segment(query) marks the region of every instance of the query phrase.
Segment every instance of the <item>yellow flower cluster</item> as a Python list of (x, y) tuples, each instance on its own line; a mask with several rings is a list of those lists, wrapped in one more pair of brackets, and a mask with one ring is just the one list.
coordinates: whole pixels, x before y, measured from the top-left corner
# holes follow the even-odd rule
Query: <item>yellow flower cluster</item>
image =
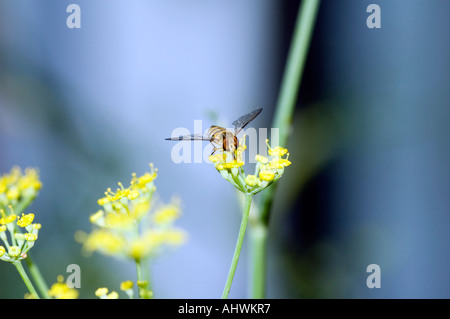
[(103, 207), (90, 217), (90, 222), (97, 226), (90, 234), (78, 232), (76, 238), (83, 244), (84, 251), (89, 253), (97, 251), (106, 255), (129, 258), (135, 260), (157, 255), (164, 247), (182, 245), (187, 237), (185, 232), (173, 226), (174, 222), (180, 215), (180, 202), (174, 199), (170, 204), (151, 209), (152, 199), (155, 190), (154, 179), (158, 176), (155, 168), (150, 164), (151, 171), (139, 177), (133, 174), (129, 187), (125, 188), (120, 182), (119, 187), (114, 193), (110, 188), (105, 192), (105, 196), (99, 199), (98, 204)]
[(41, 227), (39, 223), (33, 223), (35, 215), (31, 213), (25, 214), (21, 212), (33, 201), (42, 185), (40, 181), (37, 170), (33, 169), (26, 169), (24, 174), (19, 167), (13, 167), (9, 174), (3, 174), (0, 178), (0, 239), (3, 245), (0, 245), (0, 260), (13, 263), (21, 260), (27, 257), (28, 251), (34, 246), (35, 242), (38, 238), (38, 233)]
[[(115, 291), (109, 292), (109, 289), (105, 287), (101, 287), (96, 290), (95, 293), (96, 296), (101, 299), (119, 299), (119, 294)], [(148, 283), (147, 281), (138, 281), (137, 286), (140, 291), (140, 298), (145, 299), (151, 299), (153, 296), (153, 292), (147, 289)], [(132, 300), (134, 296), (134, 290), (133, 292), (134, 283), (129, 280), (127, 281), (121, 282), (120, 286), (120, 290), (122, 290)]]
[(215, 167), (223, 177), (244, 193), (253, 195), (261, 191), (281, 177), (284, 172), (284, 168), (292, 164), (288, 159), (289, 154), (287, 149), (279, 146), (271, 148), (267, 139), (266, 141), (269, 157), (263, 156), (258, 154), (255, 158), (256, 162), (255, 173), (246, 175), (243, 168), (244, 163), (243, 159), (243, 153), (246, 149), (245, 140), (245, 135), (241, 140), (239, 146), (234, 155), (230, 152), (225, 152), (218, 154), (209, 156), (210, 161), (214, 163)]
[[(42, 224), (32, 223), (35, 214), (22, 214), (21, 218), (17, 219), (17, 215), (13, 214), (7, 215), (4, 210), (0, 210), (2, 217), (0, 220), (0, 238), (5, 246), (6, 247), (0, 245), (0, 260), (6, 261), (12, 263), (26, 258), (28, 252), (34, 245), (38, 237), (38, 233)], [(23, 227), (27, 231), (23, 234), (22, 232)], [(8, 231), (10, 235), (8, 239), (7, 231)]]
[(102, 287), (103, 288), (99, 288), (95, 291), (95, 295), (101, 299), (118, 299), (119, 297), (118, 293), (115, 291), (109, 292), (108, 288)]
[(59, 275), (57, 278), (57, 283), (53, 284), (48, 292), (48, 295), (53, 298), (58, 299), (74, 299), (78, 298), (79, 292), (74, 288), (70, 288), (67, 284), (63, 282), (64, 280), (63, 276)]
[(21, 213), (34, 199), (37, 195), (42, 186), (42, 184), (39, 179), (39, 172), (35, 169), (28, 168), (23, 172), (19, 167), (14, 166), (8, 174), (5, 174), (0, 177), (0, 208), (5, 210), (10, 206), (17, 212)]

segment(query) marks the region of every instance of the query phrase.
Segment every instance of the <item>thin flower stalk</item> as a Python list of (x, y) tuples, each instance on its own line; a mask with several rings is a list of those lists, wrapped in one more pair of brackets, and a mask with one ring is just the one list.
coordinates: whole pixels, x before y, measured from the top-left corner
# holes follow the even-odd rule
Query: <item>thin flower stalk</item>
[(224, 299), (228, 298), (244, 240), (251, 207), (252, 199), (254, 195), (262, 191), (282, 177), (285, 168), (291, 164), (288, 158), (289, 154), (287, 149), (277, 146), (272, 148), (267, 139), (268, 152), (269, 156), (257, 155), (255, 158), (256, 162), (254, 174), (245, 174), (244, 167), (243, 154), (246, 149), (245, 138), (244, 134), (235, 153), (225, 151), (215, 155), (211, 155), (209, 159), (214, 165), (223, 178), (227, 180), (245, 196), (245, 200), (241, 223), (235, 249), (223, 292), (221, 297)]
[(39, 298), (32, 282), (28, 276), (21, 262), (25, 260), (34, 283), (44, 298), (48, 298), (48, 289), (43, 278), (38, 269), (31, 259), (29, 252), (38, 239), (38, 235), (41, 228), (41, 224), (33, 222), (36, 214), (24, 212), (37, 196), (42, 184), (39, 178), (39, 173), (36, 169), (28, 168), (23, 171), (20, 167), (15, 166), (9, 172), (0, 176), (0, 260), (11, 263), (14, 265), (28, 289), (32, 298)]

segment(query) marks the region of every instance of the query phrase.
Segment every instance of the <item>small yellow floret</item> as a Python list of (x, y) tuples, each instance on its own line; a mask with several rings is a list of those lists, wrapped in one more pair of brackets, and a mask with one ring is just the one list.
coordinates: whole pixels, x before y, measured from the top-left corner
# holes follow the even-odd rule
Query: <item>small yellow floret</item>
[(31, 214), (26, 214), (26, 215), (22, 213), (22, 217), (17, 221), (17, 225), (21, 227), (25, 227), (31, 224), (34, 219), (34, 214), (30, 213)]
[(150, 172), (147, 172), (143, 175), (137, 178), (135, 173), (132, 174), (132, 179), (131, 184), (136, 187), (141, 188), (145, 187), (148, 183), (152, 182), (157, 176), (157, 169), (155, 169), (153, 164), (151, 162), (150, 165)]
[(20, 193), (17, 187), (13, 187), (7, 191), (6, 196), (8, 200), (14, 200), (19, 198), (20, 194)]
[(97, 203), (99, 204), (97, 205), (103, 206), (110, 202), (110, 201), (107, 197), (103, 197), (103, 198), (98, 199)]
[(57, 278), (57, 283), (53, 284), (51, 288), (48, 292), (49, 296), (58, 299), (75, 299), (77, 298), (79, 294), (77, 290), (73, 288), (70, 288), (67, 284), (62, 281), (64, 281), (64, 277), (60, 274)]
[(273, 180), (275, 176), (275, 174), (273, 172), (269, 171), (261, 171), (259, 174), (259, 178), (264, 181), (268, 181), (269, 182)]
[(264, 156), (257, 154), (255, 157), (255, 159), (256, 161), (262, 163), (260, 164), (264, 164), (268, 163), (268, 158)]
[(138, 198), (140, 194), (138, 190), (131, 190), (127, 197), (128, 200), (134, 200)]
[(245, 182), (248, 186), (253, 187), (257, 186), (259, 183), (259, 182), (258, 178), (254, 175), (249, 174), (249, 175), (246, 176), (245, 181)]
[(222, 153), (218, 153), (218, 154), (211, 155), (209, 156), (209, 160), (214, 163), (222, 161), (225, 161), (226, 159), (226, 154)]
[(19, 256), (21, 253), (21, 249), (17, 246), (10, 246), (8, 250), (8, 254), (9, 256), (14, 258)]
[(121, 283), (120, 288), (123, 291), (127, 290), (132, 289), (134, 284), (133, 283), (132, 281), (128, 280), (129, 281), (125, 281)]
[(268, 152), (269, 155), (274, 156), (280, 157), (286, 155), (288, 151), (287, 149), (279, 146), (276, 146), (276, 147), (272, 149), (269, 144), (269, 140), (267, 138), (266, 143), (269, 149)]
[(96, 223), (99, 219), (103, 217), (104, 213), (103, 210), (98, 210), (96, 213), (92, 214), (89, 218), (91, 223)]
[(16, 220), (17, 216), (18, 215), (12, 214), (11, 215), (4, 217), (0, 218), (0, 224), (6, 225), (7, 224), (11, 223)]
[(105, 295), (108, 293), (108, 288), (102, 287), (103, 288), (99, 288), (95, 291), (95, 295), (98, 297)]
[(106, 295), (106, 299), (118, 299), (119, 297), (118, 293), (116, 291), (112, 291), (112, 292)]
[(281, 169), (290, 165), (291, 165), (291, 162), (287, 159), (279, 158), (275, 158), (270, 161), (269, 166), (270, 169)]
[(25, 234), (24, 235), (25, 240), (32, 242), (32, 241), (36, 241), (37, 240), (37, 236), (38, 235), (34, 234), (27, 233)]
[(148, 281), (144, 280), (138, 280), (137, 282), (137, 286), (141, 288), (146, 288), (148, 285)]

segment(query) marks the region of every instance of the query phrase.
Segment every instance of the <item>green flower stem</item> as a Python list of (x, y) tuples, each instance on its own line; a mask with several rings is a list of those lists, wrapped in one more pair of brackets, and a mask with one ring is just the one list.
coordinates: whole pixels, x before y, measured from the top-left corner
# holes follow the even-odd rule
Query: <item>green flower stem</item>
[(20, 261), (17, 261), (13, 263), (23, 280), (29, 291), (34, 298), (39, 299), (39, 297), (36, 291), (28, 277)]
[(34, 200), (36, 198), (37, 194), (33, 194), (35, 195), (29, 196), (31, 195), (23, 197), (21, 201), (15, 206), (13, 207), (16, 215), (20, 216), (25, 210)]
[(273, 123), (273, 127), (279, 128), (280, 140), (280, 146), (285, 145), (289, 133), (301, 80), (310, 44), (310, 40), (312, 35), (320, 2), (320, 0), (303, 0), (299, 9), (297, 19), (290, 48), (278, 98), (276, 110)]
[[(272, 125), (273, 128), (279, 128), (279, 146), (286, 146), (298, 93), (298, 92), (315, 23), (320, 2), (320, 0), (303, 0), (299, 8), (297, 19), (281, 85), (274, 118)], [(251, 277), (253, 281), (261, 281), (251, 283), (252, 297), (257, 298), (265, 298), (265, 275), (267, 231), (274, 194), (276, 190), (277, 183), (274, 184), (263, 192), (261, 200), (261, 209), (256, 215), (256, 224), (258, 228), (262, 227), (265, 231), (257, 230), (258, 235), (253, 236), (250, 243), (252, 252), (251, 259), (252, 275)]]
[(249, 284), (250, 292), (250, 297), (253, 299), (261, 299), (265, 298), (266, 282), (266, 272), (267, 258), (266, 253), (267, 231), (268, 230), (266, 226), (260, 223), (252, 224), (252, 220), (250, 220), (250, 228), (249, 226), (250, 234), (250, 261), (249, 265), (250, 269), (250, 286)]
[[(143, 280), (141, 268), (141, 259), (137, 258), (135, 260), (136, 265), (137, 279), (138, 282), (142, 282)], [(140, 287), (138, 287), (139, 295), (140, 300), (142, 297), (142, 292), (141, 294), (142, 288)]]
[(27, 255), (29, 256), (25, 259), (27, 263), (27, 266), (33, 279), (39, 290), (44, 299), (49, 299), (48, 291), (49, 289), (43, 277), (40, 272), (39, 268), (37, 266), (33, 261), (30, 255)]
[(249, 194), (246, 194), (245, 197), (244, 211), (242, 217), (239, 233), (235, 249), (232, 261), (225, 286), (222, 296), (222, 299), (227, 299), (229, 294), (234, 276), (238, 262), (245, 235), (246, 228), (249, 216), (252, 198), (253, 195)]
[[(279, 142), (280, 146), (286, 145), (296, 103), (300, 83), (304, 68), (312, 34), (316, 19), (318, 10), (320, 4), (320, 0), (303, 0), (298, 12), (296, 24), (283, 78), (272, 127), (279, 128)], [(263, 194), (262, 199), (262, 206), (261, 217), (264, 223), (268, 223), (270, 211), (272, 204), (272, 198), (276, 188), (276, 184)]]
[[(144, 270), (144, 274), (142, 276), (142, 280), (146, 280), (147, 282), (147, 290), (152, 290), (152, 288), (151, 283), (152, 285), (151, 276), (151, 268), (150, 270), (151, 262), (151, 258), (145, 258), (141, 260), (141, 266)], [(145, 271), (146, 270), (148, 271)]]

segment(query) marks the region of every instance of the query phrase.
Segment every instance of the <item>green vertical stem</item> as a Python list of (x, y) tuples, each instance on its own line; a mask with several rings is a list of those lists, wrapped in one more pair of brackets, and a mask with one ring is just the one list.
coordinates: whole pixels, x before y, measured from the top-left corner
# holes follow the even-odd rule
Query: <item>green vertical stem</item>
[[(279, 128), (279, 142), (280, 146), (286, 146), (297, 98), (301, 80), (313, 30), (315, 23), (320, 2), (320, 0), (303, 0), (299, 9), (290, 49), (288, 55), (277, 104), (272, 127)], [(262, 194), (262, 204), (261, 217), (264, 223), (268, 224), (272, 202), (272, 198), (277, 186), (276, 182)]]
[[(144, 270), (144, 272), (142, 275), (142, 280), (146, 280), (148, 282), (147, 286), (147, 290), (152, 290), (152, 286), (151, 275), (150, 265), (151, 267), (150, 258), (146, 258), (146, 259), (141, 260), (141, 266)], [(146, 270), (148, 271), (145, 271)]]
[[(141, 259), (137, 258), (135, 260), (136, 266), (137, 278), (137, 282), (143, 282), (143, 280), (141, 268)], [(144, 288), (142, 288), (138, 286), (139, 298), (142, 298), (142, 295), (141, 290)]]
[(284, 73), (278, 98), (276, 110), (272, 127), (280, 129), (280, 144), (282, 147), (286, 143), (295, 107), (299, 89), (302, 76), (307, 56), (320, 2), (320, 0), (303, 0), (299, 8), (297, 19), (290, 48), (288, 55)]
[(252, 198), (253, 195), (249, 194), (245, 195), (244, 211), (242, 217), (238, 238), (236, 244), (234, 253), (225, 286), (222, 296), (222, 299), (227, 299), (229, 294), (234, 276), (238, 262), (245, 235), (246, 228), (249, 216)]
[(50, 298), (48, 294), (48, 287), (37, 266), (36, 265), (33, 261), (30, 255), (28, 255), (26, 259), (27, 265), (31, 275), (40, 292), (43, 297), (43, 298), (48, 299)]
[(250, 269), (250, 286), (249, 284), (250, 292), (250, 297), (253, 299), (261, 299), (265, 298), (266, 282), (266, 274), (267, 258), (266, 253), (267, 231), (267, 227), (261, 224), (252, 224), (252, 221), (250, 221), (249, 233), (250, 235), (250, 261), (249, 265)]
[[(285, 68), (272, 126), (274, 128), (279, 128), (279, 146), (286, 146), (301, 81), (307, 56), (320, 2), (320, 0), (303, 0), (300, 5)], [(252, 236), (251, 244), (250, 250), (254, 252), (251, 256), (250, 265), (252, 273), (251, 294), (253, 298), (265, 298), (265, 286), (267, 227), (268, 227), (274, 194), (276, 190), (277, 182), (270, 187), (265, 190), (262, 194), (260, 210), (255, 216), (256, 222), (251, 224), (257, 227), (262, 227), (264, 231), (257, 230), (258, 235)]]
[(17, 262), (13, 262), (13, 264), (16, 268), (23, 280), (29, 291), (34, 298), (39, 299), (39, 297), (33, 285), (29, 279), (20, 261), (15, 261)]

